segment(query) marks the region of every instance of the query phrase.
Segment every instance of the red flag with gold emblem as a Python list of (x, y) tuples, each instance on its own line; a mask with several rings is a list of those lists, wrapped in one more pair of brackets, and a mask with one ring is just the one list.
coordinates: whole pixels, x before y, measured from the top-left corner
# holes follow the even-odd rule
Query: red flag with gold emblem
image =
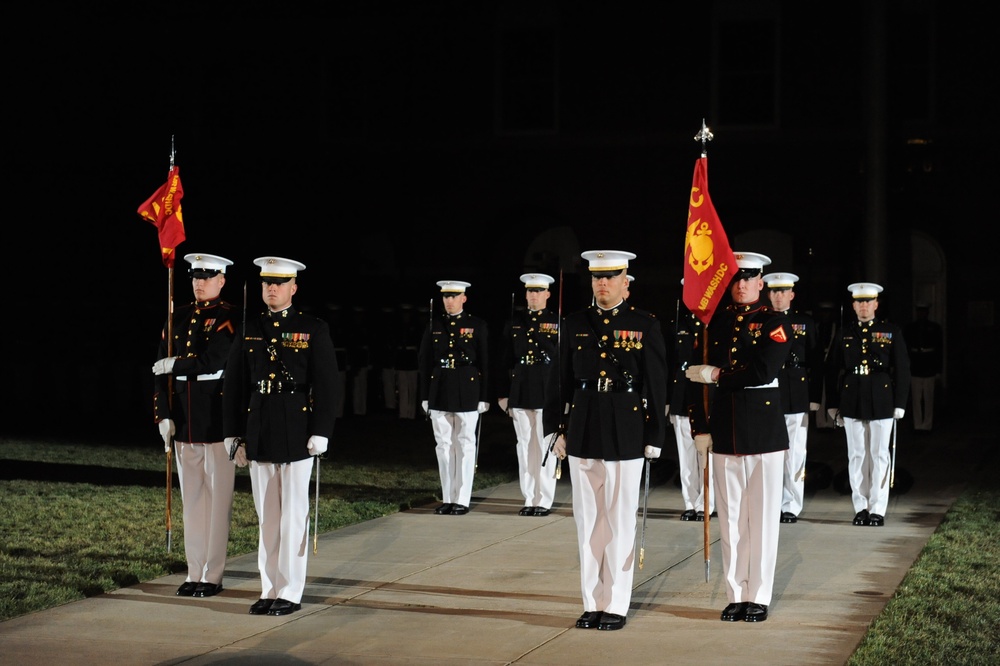
[(181, 200), (183, 196), (183, 189), (179, 172), (179, 166), (171, 166), (167, 181), (145, 202), (137, 209), (138, 214), (157, 227), (162, 260), (167, 268), (173, 268), (176, 252), (176, 247), (186, 239), (181, 208)]
[(709, 195), (707, 172), (707, 157), (702, 156), (696, 162), (690, 196), (684, 254), (684, 270), (683, 301), (686, 307), (707, 325), (734, 275), (739, 269), (725, 232)]

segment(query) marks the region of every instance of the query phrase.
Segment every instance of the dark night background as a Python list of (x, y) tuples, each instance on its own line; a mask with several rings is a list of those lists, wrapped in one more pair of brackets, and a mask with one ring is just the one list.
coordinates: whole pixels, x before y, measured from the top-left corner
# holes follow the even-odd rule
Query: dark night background
[[(280, 7), (277, 3), (39, 3), (30, 10), (5, 9), (6, 237), (9, 302), (3, 324), (7, 364), (0, 435), (100, 434), (157, 438), (151, 415), (151, 367), (167, 307), (168, 273), (160, 262), (155, 230), (135, 210), (166, 179), (172, 135), (185, 191), (182, 205), (187, 237), (177, 251), (218, 253), (235, 260), (223, 296), (238, 304), (247, 281), (251, 309), (260, 306), (254, 257), (277, 254), (306, 263), (296, 304), (332, 321), (338, 347), (358, 343), (349, 317), (363, 310), (377, 331), (377, 314), (405, 303), (426, 309), (441, 278), (470, 281), (468, 311), (488, 319), (498, 337), (523, 271), (564, 272), (567, 312), (589, 303), (589, 282), (578, 256), (583, 249), (633, 250), (634, 303), (671, 321), (680, 292), (687, 204), (702, 118), (716, 136), (708, 145), (710, 193), (734, 247), (771, 255), (774, 269), (801, 275), (796, 307), (845, 304), (849, 282), (874, 281), (886, 286), (879, 314), (904, 325), (918, 299), (932, 302), (932, 318), (946, 324), (947, 353), (943, 409), (975, 408), (977, 395), (996, 391), (993, 200), (997, 182), (998, 43), (989, 4), (927, 0), (876, 2), (484, 2), (333, 3), (325, 10)], [(174, 284), (176, 302), (191, 300), (190, 283), (179, 259)]]

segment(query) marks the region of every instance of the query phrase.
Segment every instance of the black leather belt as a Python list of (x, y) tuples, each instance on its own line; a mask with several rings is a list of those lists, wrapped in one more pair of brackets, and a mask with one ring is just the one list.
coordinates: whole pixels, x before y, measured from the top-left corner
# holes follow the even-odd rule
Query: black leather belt
[(309, 388), (309, 384), (300, 384), (289, 382), (284, 382), (269, 380), (262, 380), (256, 383), (256, 390), (262, 394), (308, 392)]
[(639, 388), (628, 385), (621, 381), (617, 382), (613, 380), (605, 378), (590, 380), (577, 380), (577, 388), (583, 390), (590, 390), (604, 393), (609, 392), (638, 392)]

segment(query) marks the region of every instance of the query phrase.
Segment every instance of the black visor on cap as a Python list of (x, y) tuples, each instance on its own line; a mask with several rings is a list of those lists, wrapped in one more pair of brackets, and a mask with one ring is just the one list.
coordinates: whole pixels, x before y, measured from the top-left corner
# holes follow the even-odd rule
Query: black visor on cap
[(547, 288), (545, 287), (528, 287), (527, 286), (526, 291), (531, 292), (542, 292), (547, 290)]
[(742, 268), (736, 273), (735, 279), (741, 280), (745, 280), (760, 276), (762, 272), (762, 270), (758, 268)]
[(291, 277), (267, 276), (261, 276), (261, 282), (264, 284), (281, 284), (289, 282), (291, 279)]
[(221, 270), (198, 268), (193, 268), (188, 270), (190, 275), (193, 279), (210, 279), (221, 273)]
[(591, 275), (593, 279), (607, 278), (611, 278), (620, 275), (624, 273), (625, 269), (621, 269), (618, 270), (591, 271)]

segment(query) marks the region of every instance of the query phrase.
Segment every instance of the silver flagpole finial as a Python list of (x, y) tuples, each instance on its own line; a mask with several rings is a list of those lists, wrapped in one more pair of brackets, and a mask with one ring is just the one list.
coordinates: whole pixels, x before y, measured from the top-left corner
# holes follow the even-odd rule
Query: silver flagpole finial
[(694, 136), (694, 140), (702, 142), (702, 157), (707, 157), (707, 142), (712, 140), (714, 136), (705, 123), (703, 118), (701, 130)]

